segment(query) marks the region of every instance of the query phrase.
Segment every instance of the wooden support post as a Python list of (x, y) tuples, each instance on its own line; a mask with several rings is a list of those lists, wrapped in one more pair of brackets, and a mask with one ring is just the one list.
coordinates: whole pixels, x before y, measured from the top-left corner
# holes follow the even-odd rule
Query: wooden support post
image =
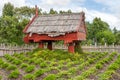
[(44, 48), (44, 43), (43, 42), (39, 42), (39, 48)]
[(81, 42), (80, 41), (76, 41), (75, 44), (75, 52), (82, 53), (83, 53), (83, 51), (80, 44)]
[(69, 43), (68, 47), (68, 51), (71, 53), (74, 53), (74, 43)]
[(48, 41), (47, 49), (48, 48), (50, 50), (52, 50), (52, 41)]

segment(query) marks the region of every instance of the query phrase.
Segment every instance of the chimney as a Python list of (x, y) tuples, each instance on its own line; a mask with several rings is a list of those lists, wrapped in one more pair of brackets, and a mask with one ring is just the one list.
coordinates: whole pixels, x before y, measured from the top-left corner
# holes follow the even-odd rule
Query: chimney
[(38, 8), (36, 4), (35, 7), (35, 11), (36, 9), (35, 15), (38, 16)]

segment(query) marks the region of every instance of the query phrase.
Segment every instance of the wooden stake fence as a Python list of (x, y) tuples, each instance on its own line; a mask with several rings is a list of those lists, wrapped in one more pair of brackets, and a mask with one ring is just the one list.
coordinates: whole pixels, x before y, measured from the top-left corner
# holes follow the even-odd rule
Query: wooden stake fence
[[(7, 44), (0, 44), (0, 56), (4, 56), (2, 55), (7, 54), (13, 55), (12, 54), (16, 53), (20, 54), (18, 53), (23, 53), (31, 51), (39, 46), (37, 45), (32, 46), (34, 45), (24, 45), (20, 46)], [(88, 52), (107, 52), (111, 53), (112, 52), (116, 52), (120, 53), (120, 46), (115, 46), (111, 45), (113, 46), (82, 46), (83, 51)], [(54, 49), (58, 49), (67, 50), (67, 44), (66, 46), (64, 45), (55, 45), (54, 43), (53, 48)]]

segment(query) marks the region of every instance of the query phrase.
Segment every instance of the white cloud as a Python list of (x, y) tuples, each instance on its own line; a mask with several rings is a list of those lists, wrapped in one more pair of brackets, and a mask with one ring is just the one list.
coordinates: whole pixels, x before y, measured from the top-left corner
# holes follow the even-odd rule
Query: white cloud
[[(85, 0), (38, 0), (39, 2), (37, 4), (39, 7), (43, 9), (43, 11), (49, 11), (50, 8), (52, 8), (58, 11), (61, 10), (65, 10), (65, 11), (69, 9), (70, 9), (75, 12), (79, 12), (84, 11), (86, 15), (86, 21), (88, 21), (92, 22), (92, 20), (96, 17), (100, 17), (101, 19), (109, 24), (111, 28), (116, 27), (120, 30), (120, 21), (117, 15), (117, 18), (115, 14), (110, 14), (97, 11), (93, 10), (87, 10), (86, 8), (78, 6), (73, 3), (75, 1), (80, 2), (78, 3), (83, 4)], [(16, 7), (20, 7), (25, 5), (30, 6), (34, 6), (34, 4), (29, 2), (26, 1), (28, 0), (0, 0), (1, 4), (0, 5), (0, 15), (2, 11), (2, 9), (5, 3), (10, 2)], [(97, 2), (101, 3), (110, 7), (110, 9), (114, 10), (115, 9), (116, 9), (116, 13), (119, 13), (120, 11), (120, 10), (117, 9), (120, 9), (120, 7), (117, 7), (120, 6), (119, 4), (117, 5), (114, 3), (113, 2), (113, 1), (118, 3), (120, 2), (119, 0), (114, 1), (114, 0), (109, 1), (107, 0), (94, 0)]]
[(43, 0), (42, 1), (42, 2), (48, 5), (55, 5), (64, 6), (70, 3), (71, 0), (45, 0), (47, 1)]
[(86, 15), (86, 20), (92, 22), (92, 20), (96, 17), (102, 18), (100, 19), (108, 23), (109, 24), (111, 29), (113, 29), (115, 27), (120, 30), (120, 29), (119, 25), (120, 26), (119, 22), (119, 18), (118, 18), (115, 16), (111, 14), (99, 12), (94, 10), (88, 10), (90, 11), (85, 11)]

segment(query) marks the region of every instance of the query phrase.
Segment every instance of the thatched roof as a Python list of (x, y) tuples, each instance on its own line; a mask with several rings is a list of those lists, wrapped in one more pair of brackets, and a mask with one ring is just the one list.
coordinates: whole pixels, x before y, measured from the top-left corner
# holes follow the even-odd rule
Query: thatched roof
[(41, 15), (36, 18), (35, 19), (32, 23), (28, 28), (26, 31), (26, 33), (31, 33), (44, 34), (48, 34), (48, 36), (55, 37), (53, 36), (65, 35), (66, 33), (75, 32), (77, 31), (78, 27), (80, 27), (80, 24), (83, 22), (81, 22), (84, 17), (84, 13), (82, 11), (81, 13), (77, 13), (63, 14), (47, 15)]

